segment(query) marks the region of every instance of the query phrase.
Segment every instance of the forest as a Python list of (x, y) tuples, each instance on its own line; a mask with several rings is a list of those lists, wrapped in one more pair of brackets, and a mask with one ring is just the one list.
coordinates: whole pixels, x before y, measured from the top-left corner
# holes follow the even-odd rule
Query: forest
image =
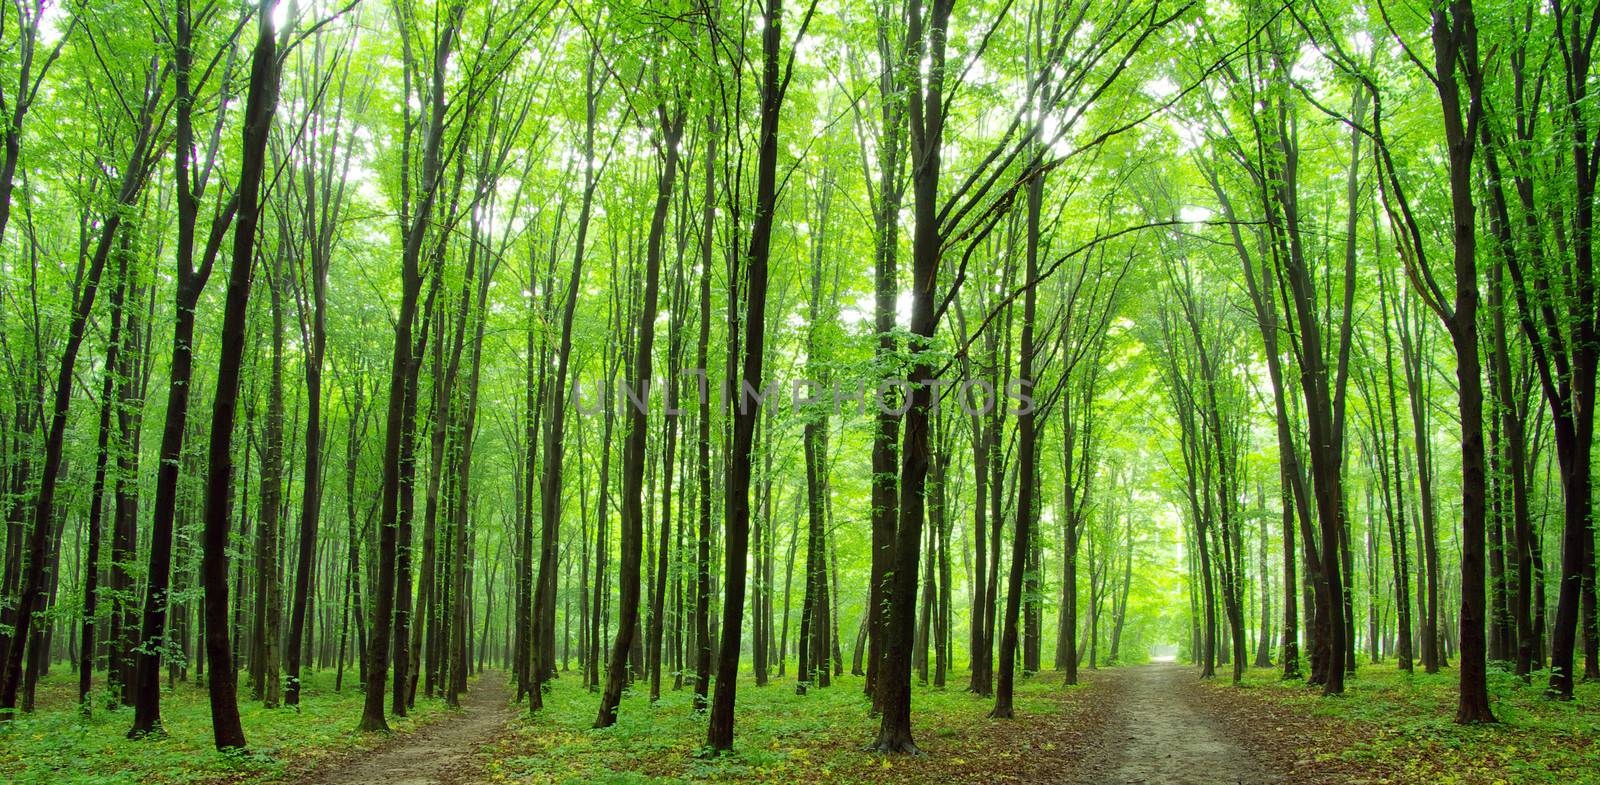
[(1095, 783), (1600, 783), (1600, 652), (1593, 520), (1600, 295), (1595, 226), (1600, 163), (1599, 0), (2, 0), (0, 26), (0, 781), (24, 783)]

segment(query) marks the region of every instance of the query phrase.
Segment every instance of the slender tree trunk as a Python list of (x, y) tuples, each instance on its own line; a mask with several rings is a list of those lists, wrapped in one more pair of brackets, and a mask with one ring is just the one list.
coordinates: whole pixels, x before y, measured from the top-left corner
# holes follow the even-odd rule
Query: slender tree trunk
[[(713, 264), (715, 201), (715, 173), (717, 129), (714, 117), (708, 115), (706, 126), (706, 145), (700, 245), (701, 257), (698, 316), (699, 330), (696, 353), (697, 373), (699, 379), (696, 448), (697, 493), (699, 526), (696, 548), (693, 639), (695, 643), (694, 707), (697, 713), (706, 711), (712, 660), (712, 648), (710, 639), (711, 543), (712, 539), (710, 441), (711, 410), (707, 376), (711, 313), (711, 279)], [(780, 645), (780, 674), (783, 649)], [(785, 626), (787, 622), (787, 603), (786, 599)]]
[[(287, 647), (285, 704), (298, 706), (300, 691), (301, 646), (304, 639), (309, 595), (314, 577), (315, 549), (321, 516), (323, 431), (322, 418), (322, 386), (323, 362), (326, 345), (326, 288), (331, 236), (328, 227), (317, 224), (323, 234), (311, 239), (310, 299), (311, 312), (303, 330), (307, 348), (304, 364), (306, 386), (307, 414), (298, 561)], [(337, 198), (342, 195), (342, 184), (338, 191), (327, 190), (328, 180), (323, 179), (323, 200), (334, 201), (332, 216), (337, 216)]]
[(118, 354), (121, 349), (123, 308), (128, 285), (127, 254), (118, 259), (118, 279), (110, 297), (111, 319), (107, 341), (107, 351), (98, 422), (96, 465), (90, 492), (90, 507), (87, 526), (87, 552), (83, 572), (83, 621), (80, 645), (78, 702), (86, 717), (91, 711), (89, 696), (96, 653), (96, 632), (99, 592), (97, 588), (103, 511), (109, 447), (110, 421), (113, 399), (119, 384)]
[[(745, 398), (764, 389), (763, 370), (769, 251), (777, 201), (779, 121), (787, 79), (780, 80), (782, 0), (768, 0), (763, 10), (761, 100), (754, 220), (750, 232), (744, 272), (745, 314), (744, 361), (734, 398), (739, 402), (733, 415), (730, 486), (727, 490), (723, 617), (715, 687), (708, 726), (708, 746), (717, 752), (731, 749), (733, 740), (734, 708), (744, 609), (750, 510), (749, 492), (755, 423), (761, 405)], [(802, 34), (811, 16), (808, 11)]]
[[(553, 673), (553, 636), (557, 548), (560, 532), (561, 500), (563, 479), (566, 388), (572, 330), (599, 172), (593, 167), (585, 167), (584, 190), (576, 230), (574, 259), (564, 296), (560, 346), (557, 352), (555, 382), (546, 388), (547, 399), (543, 406), (549, 413), (544, 425), (543, 470), (541, 481), (539, 574), (534, 587), (530, 641), (532, 660), (531, 667), (530, 709), (542, 708), (543, 684)], [(596, 52), (592, 52), (586, 70), (585, 95), (586, 117), (584, 148), (588, 160), (594, 160), (594, 138), (597, 120)], [(606, 462), (602, 460), (600, 518), (600, 528), (604, 531), (607, 512), (605, 505)], [(592, 661), (597, 655), (598, 636), (592, 636), (586, 650)], [(597, 568), (595, 613), (598, 620), (600, 572)], [(605, 560), (603, 545), (595, 551), (597, 560)], [(602, 443), (602, 449), (609, 450), (609, 443)], [(591, 669), (590, 680), (598, 675)], [(607, 409), (608, 430), (611, 415)]]
[[(365, 610), (360, 595), (360, 569), (361, 538), (357, 525), (355, 486), (361, 439), (360, 429), (364, 423), (364, 387), (356, 381), (348, 410), (348, 425), (345, 468), (346, 520), (346, 568), (336, 663), (335, 692), (342, 690), (351, 615), (355, 615), (358, 625)], [(363, 648), (358, 634), (355, 647), (358, 654)]]
[[(996, 682), (995, 704), (989, 716), (996, 718), (1014, 717), (1013, 683), (1015, 676), (1018, 636), (1018, 614), (1023, 601), (1024, 585), (1034, 538), (1032, 531), (1037, 513), (1037, 456), (1038, 448), (1036, 414), (1032, 406), (1026, 406), (1018, 415), (1018, 494), (1007, 599), (1000, 645), (1000, 659)], [(1042, 204), (1043, 174), (1034, 176), (1027, 184), (1025, 274), (1019, 379), (1030, 386), (1034, 376), (1036, 348), (1034, 342), (1039, 266), (1039, 223)]]
[(278, 71), (276, 45), (270, 6), (263, 0), (257, 11), (258, 34), (251, 58), (251, 72), (245, 109), (241, 169), (238, 187), (240, 201), (225, 301), (217, 385), (209, 443), (209, 471), (206, 479), (202, 574), (205, 591), (208, 680), (214, 740), (220, 750), (246, 746), (236, 699), (236, 679), (229, 637), (227, 572), (233, 460), (232, 441), (245, 339), (245, 331), (256, 230), (261, 209), (261, 189), (266, 162), (266, 146), (277, 101)]
[(619, 567), (620, 592), (618, 607), (618, 632), (612, 648), (606, 683), (595, 727), (608, 727), (616, 722), (616, 712), (627, 677), (627, 660), (633, 647), (639, 616), (644, 525), (643, 488), (649, 416), (648, 401), (658, 303), (662, 246), (678, 164), (678, 142), (683, 126), (683, 115), (681, 110), (669, 118), (666, 105), (657, 106), (661, 128), (664, 162), (658, 176), (656, 204), (647, 242), (643, 307), (639, 317), (631, 384), (637, 397), (628, 401), (629, 422), (627, 439), (624, 443), (621, 560)]
[(390, 641), (395, 606), (396, 560), (402, 475), (401, 462), (408, 380), (413, 363), (412, 346), (422, 280), (420, 266), (423, 245), (439, 188), (445, 99), (444, 82), (455, 30), (463, 12), (461, 3), (453, 3), (446, 13), (448, 24), (442, 24), (439, 38), (435, 43), (429, 90), (428, 127), (421, 174), (423, 189), (414, 210), (406, 216), (403, 231), (401, 297), (396, 317), (394, 346), (390, 366), (383, 463), (383, 475), (372, 627), (368, 642), (365, 697), (360, 729), (367, 732), (388, 730), (384, 712), (385, 687), (389, 677)]
[[(662, 656), (672, 537), (672, 501), (674, 458), (676, 446), (678, 357), (680, 344), (679, 313), (682, 271), (681, 254), (673, 274), (673, 287), (668, 299), (673, 316), (669, 324), (669, 342), (664, 401), (661, 507), (655, 570), (647, 649), (651, 702), (660, 700)], [(665, 164), (669, 169), (661, 173), (652, 232), (659, 226), (663, 236), (677, 176), (678, 144), (685, 121), (685, 114), (680, 108), (672, 118), (666, 117), (666, 107), (657, 108), (662, 117), (664, 144), (670, 144)], [(655, 239), (658, 268), (662, 237), (658, 235)]]

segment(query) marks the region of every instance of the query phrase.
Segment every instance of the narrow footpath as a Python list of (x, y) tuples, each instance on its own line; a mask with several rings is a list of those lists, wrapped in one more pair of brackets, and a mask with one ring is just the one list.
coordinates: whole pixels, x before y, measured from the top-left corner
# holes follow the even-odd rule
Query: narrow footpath
[(1286, 782), (1262, 755), (1252, 748), (1242, 729), (1230, 727), (1221, 713), (1207, 710), (1205, 691), (1197, 684), (1194, 669), (1168, 663), (1103, 670), (1093, 675), (1093, 688), (1106, 708), (1104, 721), (1085, 751), (1087, 756), (1065, 782), (1089, 785), (1275, 785)]
[(474, 773), (480, 770), (483, 747), (493, 741), (514, 714), (515, 708), (510, 703), (511, 695), (505, 673), (489, 672), (477, 678), (467, 693), (463, 695), (461, 708), (372, 751), (333, 762), (328, 766), (308, 773), (294, 780), (294, 785), (451, 785), (472, 781)]

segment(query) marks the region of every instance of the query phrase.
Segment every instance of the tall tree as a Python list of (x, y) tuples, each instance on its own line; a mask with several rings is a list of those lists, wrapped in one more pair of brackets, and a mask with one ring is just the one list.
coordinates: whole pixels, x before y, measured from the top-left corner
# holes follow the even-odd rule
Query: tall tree
[[(749, 400), (764, 390), (763, 369), (770, 248), (778, 195), (777, 160), (781, 111), (794, 66), (794, 48), (791, 44), (789, 62), (780, 68), (783, 0), (766, 0), (760, 17), (761, 51), (760, 103), (754, 213), (741, 269), (745, 304), (743, 347), (730, 342), (730, 361), (739, 347), (743, 350), (743, 363), (737, 380), (731, 379), (735, 400), (730, 447), (724, 549), (725, 588), (715, 687), (708, 726), (708, 746), (717, 751), (731, 750), (733, 739), (733, 716), (743, 620), (749, 546), (750, 488), (755, 426), (761, 403)], [(811, 2), (798, 29), (797, 40), (805, 34), (817, 5)]]
[[(383, 485), (379, 526), (376, 591), (367, 659), (366, 693), (360, 729), (366, 731), (388, 730), (384, 714), (385, 683), (389, 675), (389, 648), (395, 601), (395, 563), (400, 506), (401, 458), (407, 384), (413, 360), (413, 335), (422, 283), (421, 255), (442, 185), (445, 164), (446, 76), (465, 6), (463, 2), (452, 2), (443, 15), (444, 21), (435, 31), (428, 85), (416, 89), (427, 98), (426, 127), (420, 153), (421, 163), (414, 205), (411, 199), (410, 150), (415, 129), (407, 102), (402, 182), (405, 194), (401, 224), (402, 248), (401, 297), (394, 324), (395, 338), (390, 370), (383, 461)], [(402, 20), (402, 38), (407, 58), (405, 71), (409, 94), (415, 59), (412, 25)]]
[(98, 583), (104, 502), (113, 401), (120, 383), (118, 356), (124, 342), (122, 327), (128, 284), (127, 252), (119, 255), (117, 279), (110, 295), (111, 312), (98, 421), (95, 470), (90, 492), (90, 505), (86, 536), (88, 541), (83, 573), (84, 601), (79, 668), (78, 701), (86, 716), (91, 710), (89, 695), (96, 658), (96, 627), (99, 596)]
[[(1456, 356), (1462, 439), (1462, 497), (1460, 635), (1460, 684), (1456, 717), (1458, 723), (1494, 722), (1487, 687), (1485, 624), (1487, 620), (1485, 592), (1486, 461), (1482, 427), (1483, 390), (1479, 340), (1475, 213), (1472, 163), (1477, 142), (1477, 126), (1482, 120), (1483, 83), (1473, 0), (1457, 0), (1432, 10), (1435, 84), (1444, 118), (1453, 224), (1454, 303), (1447, 307), (1439, 287), (1430, 284), (1427, 297), (1449, 329)], [(1431, 283), (1431, 275), (1423, 264), (1418, 243), (1417, 277)]]
[[(543, 472), (540, 484), (540, 542), (539, 575), (534, 591), (531, 626), (532, 668), (530, 707), (535, 708), (542, 706), (542, 685), (554, 672), (553, 653), (557, 557), (561, 512), (561, 495), (564, 458), (566, 383), (572, 344), (572, 332), (596, 191), (603, 168), (599, 166), (585, 166), (581, 203), (575, 231), (574, 256), (563, 298), (560, 341), (555, 356), (556, 374), (547, 389), (542, 468)], [(599, 72), (599, 40), (593, 40), (585, 72), (585, 123), (582, 142), (585, 160), (594, 161), (600, 92), (605, 83), (605, 75)]]
[(218, 749), (243, 748), (246, 744), (238, 708), (229, 619), (228, 554), (233, 476), (233, 437), (245, 343), (245, 331), (266, 162), (266, 150), (278, 97), (279, 65), (271, 2), (261, 0), (256, 11), (257, 33), (250, 60), (250, 73), (243, 116), (240, 172), (237, 189), (240, 194), (225, 301), (217, 379), (208, 451), (209, 467), (206, 475), (202, 573), (205, 599), (206, 653), (214, 741)]
[[(284, 703), (298, 706), (301, 687), (300, 670), (321, 514), (323, 461), (323, 369), (327, 340), (327, 282), (337, 230), (345, 202), (346, 182), (354, 139), (345, 114), (350, 72), (348, 60), (337, 76), (336, 104), (317, 112), (310, 123), (316, 132), (308, 135), (307, 163), (300, 169), (299, 210), (302, 263), (295, 278), (301, 343), (306, 349), (304, 363), (306, 410), (298, 551), (289, 627), (285, 648), (286, 681)], [(327, 66), (326, 41), (319, 36), (301, 79), (308, 84)], [(365, 98), (358, 95), (351, 102), (358, 111)]]
[[(631, 383), (635, 392), (629, 401), (628, 437), (624, 443), (621, 560), (618, 573), (620, 584), (617, 636), (613, 644), (606, 683), (595, 727), (607, 727), (614, 724), (627, 674), (625, 659), (633, 645), (640, 612), (641, 566), (644, 532), (643, 487), (649, 419), (649, 388), (651, 383), (656, 319), (658, 312), (661, 259), (680, 153), (679, 144), (685, 120), (685, 110), (663, 100), (655, 106), (657, 148), (662, 160), (657, 177), (657, 193), (646, 246), (643, 306), (639, 316)], [(659, 90), (661, 77), (658, 72), (653, 75)]]
[[(193, 376), (193, 349), (196, 309), (240, 202), (239, 189), (218, 202), (197, 268), (194, 257), (199, 210), (217, 160), (227, 102), (226, 87), (218, 88), (218, 107), (201, 166), (196, 167), (194, 113), (196, 97), (224, 50), (230, 52), (245, 24), (238, 24), (197, 81), (194, 77), (196, 32), (190, 0), (178, 0), (173, 8), (174, 107), (175, 139), (174, 167), (177, 214), (175, 261), (174, 325), (165, 418), (158, 458), (149, 550), (148, 582), (141, 629), (144, 640), (158, 640), (166, 626), (169, 601), (167, 593), (172, 570), (174, 525)], [(133, 686), (135, 714), (131, 737), (160, 730), (160, 697), (159, 648), (145, 648), (139, 655)], [(229, 55), (219, 85), (227, 85), (234, 67), (234, 57)]]
[[(113, 197), (100, 220), (99, 236), (92, 255), (73, 283), (70, 322), (58, 364), (42, 467), (35, 496), (20, 594), (0, 676), (0, 721), (10, 720), (17, 705), (23, 665), (36, 615), (48, 605), (50, 543), (58, 515), (56, 493), (62, 473), (64, 440), (75, 378), (75, 368), (106, 265), (115, 249), (119, 233), (143, 190), (153, 162), (157, 118), (165, 103), (165, 67), (153, 58), (136, 77), (142, 89), (141, 101), (126, 119), (131, 125), (120, 133), (132, 133)], [(102, 68), (107, 79), (116, 79), (107, 64)], [(9, 188), (9, 178), (0, 179), (0, 188)], [(9, 199), (0, 195), (0, 203), (9, 206)], [(8, 159), (12, 141), (7, 137)]]
[[(697, 393), (696, 480), (699, 526), (696, 542), (693, 625), (691, 630), (695, 656), (694, 705), (696, 712), (706, 711), (712, 663), (712, 645), (710, 637), (711, 593), (712, 488), (711, 481), (711, 409), (708, 379), (709, 345), (711, 330), (711, 283), (714, 246), (714, 221), (716, 214), (716, 184), (715, 179), (717, 126), (714, 117), (708, 115), (705, 129), (704, 182), (701, 223), (698, 316), (699, 327), (696, 352), (699, 386)], [(784, 648), (779, 645), (780, 669)]]

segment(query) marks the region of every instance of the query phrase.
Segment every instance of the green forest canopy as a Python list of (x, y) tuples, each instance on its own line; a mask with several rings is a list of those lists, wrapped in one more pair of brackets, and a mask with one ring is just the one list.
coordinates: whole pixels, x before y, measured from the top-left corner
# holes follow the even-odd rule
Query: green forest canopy
[(237, 695), (293, 704), (309, 668), (365, 681), (364, 729), (382, 729), (421, 693), (455, 699), (484, 659), (503, 664), (532, 708), (560, 666), (599, 691), (597, 726), (615, 721), (622, 690), (695, 689), (715, 750), (734, 744), (734, 675), (796, 672), (803, 687), (848, 668), (866, 677), (885, 753), (915, 751), (911, 681), (960, 682), (1010, 716), (1014, 674), (1175, 655), (1213, 671), (1272, 665), (1336, 693), (1359, 660), (1459, 670), (1459, 722), (1492, 722), (1488, 662), (1571, 696), (1575, 675), (1598, 676), (1591, 460), (1600, 322), (1593, 232), (1600, 114), (1589, 94), (1600, 3), (1342, 2), (649, 2), (17, 1), (2, 9), (0, 156), (0, 463), (5, 509), (0, 708), (28, 710), (50, 665), (81, 670), (80, 702), (133, 704), (135, 734), (161, 730), (162, 677), (208, 680), (216, 745), (244, 747)]

